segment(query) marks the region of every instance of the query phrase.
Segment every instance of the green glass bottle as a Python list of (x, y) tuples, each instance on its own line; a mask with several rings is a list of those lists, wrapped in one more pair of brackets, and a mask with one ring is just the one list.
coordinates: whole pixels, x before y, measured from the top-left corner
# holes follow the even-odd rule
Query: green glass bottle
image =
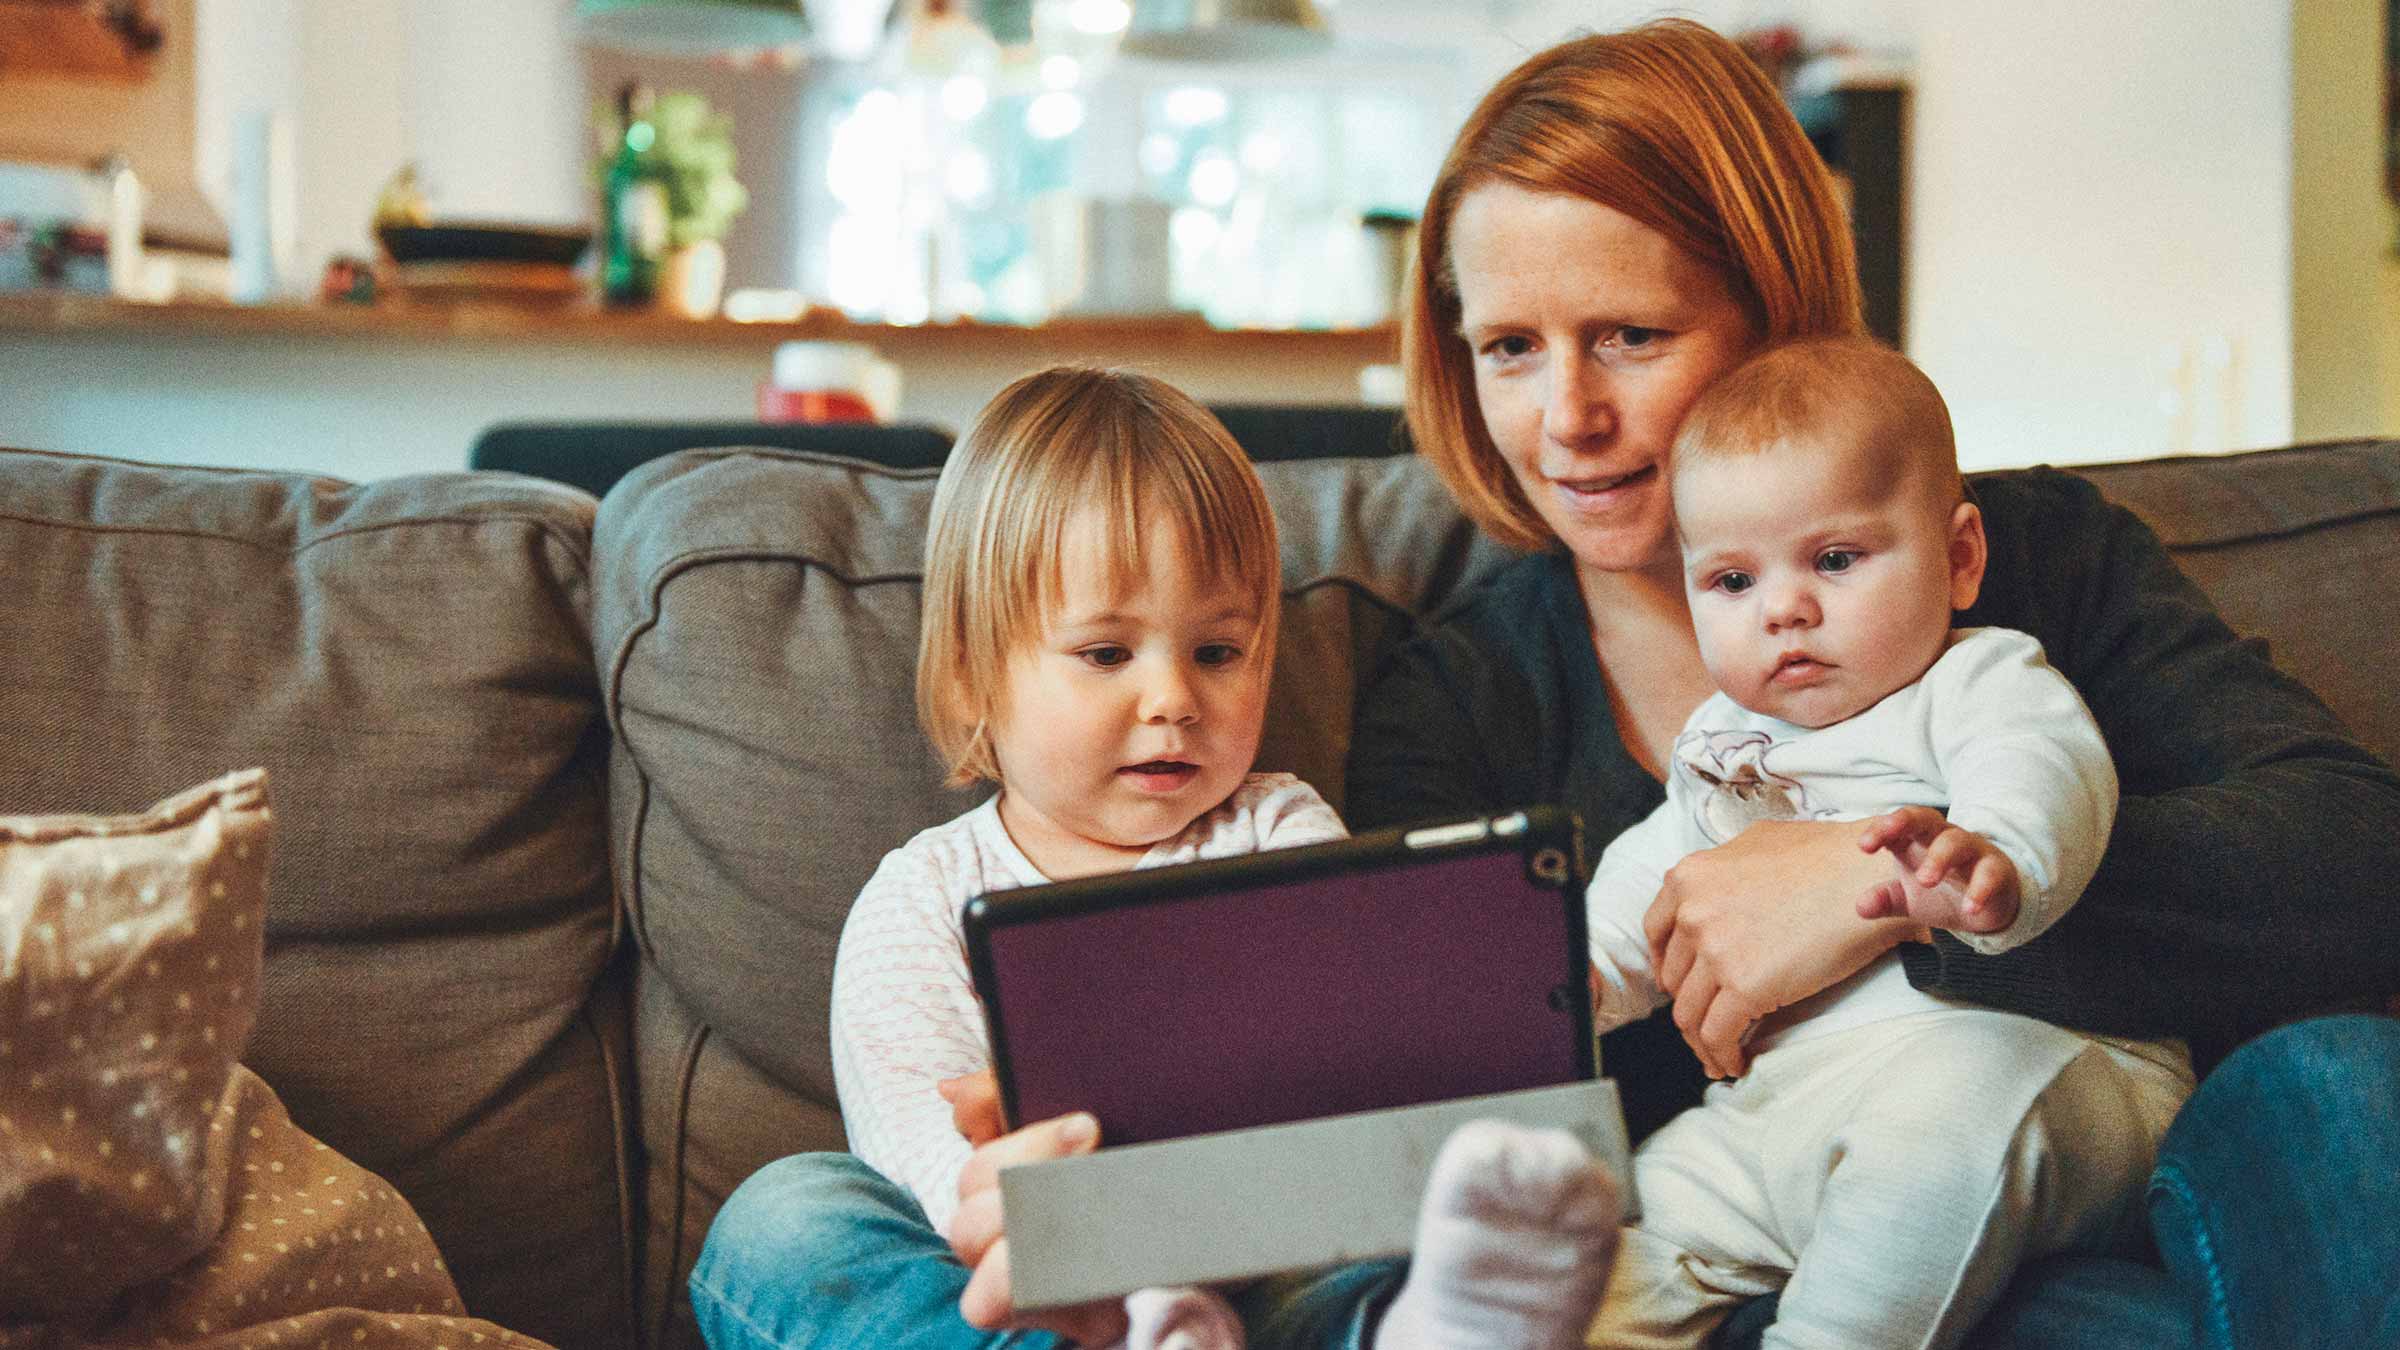
[(629, 82), (618, 91), (619, 135), (603, 188), (602, 218), (603, 228), (602, 297), (609, 306), (645, 306), (655, 299), (668, 240), (669, 206), (664, 167), (654, 153), (656, 129), (649, 116), (649, 91)]

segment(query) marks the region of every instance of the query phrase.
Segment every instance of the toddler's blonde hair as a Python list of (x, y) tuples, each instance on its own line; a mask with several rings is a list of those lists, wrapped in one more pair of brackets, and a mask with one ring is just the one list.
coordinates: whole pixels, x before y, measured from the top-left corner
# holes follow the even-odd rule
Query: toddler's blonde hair
[(1260, 626), (1248, 658), (1272, 663), (1279, 614), (1280, 562), (1273, 516), (1255, 469), (1216, 417), (1186, 394), (1155, 378), (1130, 371), (1063, 366), (1037, 372), (1011, 383), (986, 406), (949, 455), (935, 489), (927, 538), (916, 694), (920, 720), (956, 787), (1000, 777), (988, 729), (1003, 696), (1011, 654), (1037, 640), (1063, 600), (1062, 547), (1068, 526), (1087, 510), (1100, 511), (1107, 534), (1107, 584), (1120, 593), (1142, 574), (1145, 543), (1171, 529), (1212, 587), (1231, 587), (1255, 600)]

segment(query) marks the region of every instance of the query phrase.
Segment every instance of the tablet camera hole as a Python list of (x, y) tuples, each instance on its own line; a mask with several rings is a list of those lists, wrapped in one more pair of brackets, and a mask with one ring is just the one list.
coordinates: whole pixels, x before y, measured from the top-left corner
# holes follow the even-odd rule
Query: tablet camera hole
[(1571, 869), (1567, 854), (1559, 848), (1545, 847), (1532, 854), (1529, 865), (1533, 875), (1538, 881), (1551, 886), (1563, 885), (1570, 879)]

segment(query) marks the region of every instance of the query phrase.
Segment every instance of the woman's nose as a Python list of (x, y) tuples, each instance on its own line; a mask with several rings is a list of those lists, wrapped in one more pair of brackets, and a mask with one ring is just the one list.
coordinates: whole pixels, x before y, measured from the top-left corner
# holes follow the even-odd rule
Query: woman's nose
[(1584, 361), (1568, 358), (1552, 363), (1544, 406), (1543, 431), (1547, 439), (1564, 446), (1576, 447), (1608, 434), (1614, 427), (1614, 410), (1605, 377)]

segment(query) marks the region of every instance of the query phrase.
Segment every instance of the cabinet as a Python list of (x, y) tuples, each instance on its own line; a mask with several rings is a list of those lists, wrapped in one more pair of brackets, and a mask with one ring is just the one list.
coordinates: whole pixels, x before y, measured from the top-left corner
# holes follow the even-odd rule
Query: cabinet
[(1871, 332), (1897, 347), (1902, 344), (1905, 307), (1905, 135), (1907, 88), (1904, 81), (1887, 76), (1843, 79), (1815, 92), (1794, 94), (1789, 98), (1796, 116), (1825, 161), (1841, 176), (1847, 188), (1848, 208), (1856, 242), (1866, 321)]
[(164, 32), (153, 16), (148, 0), (0, 0), (0, 80), (40, 75), (137, 81), (147, 75), (152, 57), (164, 42)]

